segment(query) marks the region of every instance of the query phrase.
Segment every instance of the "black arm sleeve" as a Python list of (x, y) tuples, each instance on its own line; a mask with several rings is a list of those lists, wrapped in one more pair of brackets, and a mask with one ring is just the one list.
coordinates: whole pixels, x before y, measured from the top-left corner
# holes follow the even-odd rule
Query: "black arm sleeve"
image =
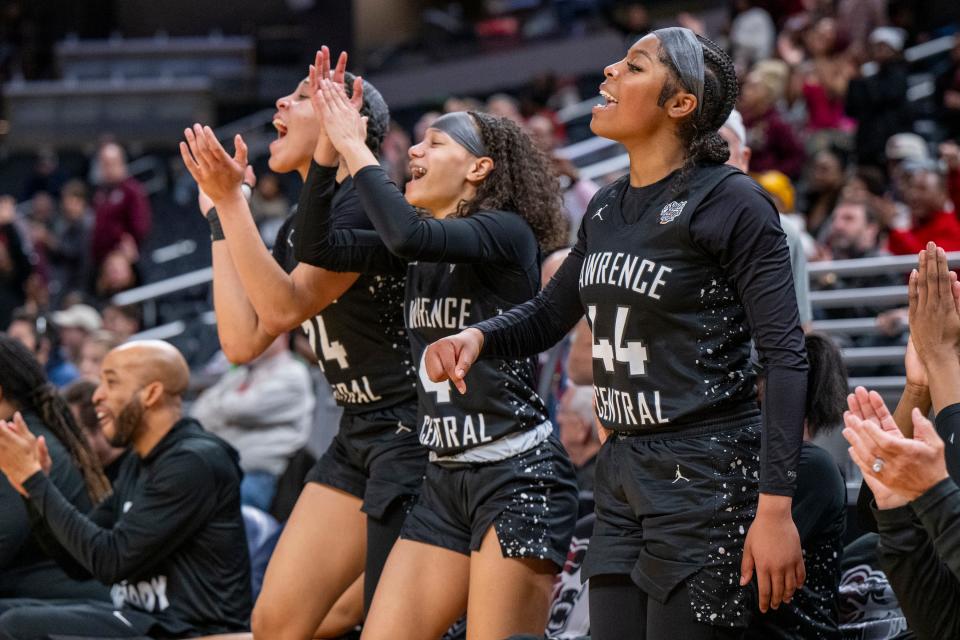
[(184, 451), (165, 458), (163, 467), (156, 470), (131, 508), (111, 529), (103, 528), (69, 504), (41, 471), (24, 482), (32, 504), (42, 516), (59, 543), (98, 580), (107, 584), (115, 583), (136, 572), (146, 571), (162, 561), (185, 540), (204, 524), (217, 507), (214, 472), (198, 453)]
[(336, 193), (336, 167), (323, 167), (312, 161), (306, 181), (302, 189), (295, 221), (294, 248), (297, 261), (334, 271), (401, 275), (406, 273), (407, 262), (392, 254), (384, 245), (375, 231), (370, 229), (361, 203), (355, 192), (351, 192), (345, 199), (337, 203), (337, 212), (332, 211), (334, 197)]
[(936, 431), (945, 442), (945, 457), (947, 469), (950, 476), (955, 482), (960, 483), (960, 403), (944, 407), (937, 415), (935, 421)]
[(465, 217), (450, 217), (441, 220), (422, 216), (406, 200), (381, 167), (372, 165), (362, 168), (354, 178), (363, 207), (387, 248), (402, 259), (430, 262), (503, 264), (526, 267), (537, 261), (537, 249), (535, 243), (530, 243), (531, 232), (527, 223), (516, 213), (484, 211)]
[(953, 638), (960, 637), (960, 618), (955, 614), (960, 606), (960, 584), (945, 564), (927, 533), (916, 520), (910, 505), (899, 509), (874, 510), (880, 535), (880, 541), (877, 549), (879, 564), (886, 574), (910, 627), (919, 638), (928, 639)]
[(573, 328), (585, 312), (580, 301), (578, 280), (585, 253), (585, 233), (581, 225), (578, 241), (547, 286), (532, 299), (498, 316), (486, 320), (473, 326), (484, 334), (482, 357), (516, 358), (537, 354), (549, 348), (558, 342)]
[(787, 245), (776, 208), (756, 183), (743, 176), (734, 176), (722, 182), (698, 208), (691, 222), (691, 236), (694, 242), (710, 255), (716, 256), (739, 295), (766, 377), (763, 411), (760, 488), (761, 493), (790, 496), (794, 493), (804, 422), (808, 366)]
[[(938, 556), (953, 575), (955, 581), (960, 581), (960, 489), (954, 480), (946, 478), (911, 503), (912, 508), (931, 539)], [(960, 600), (956, 603), (960, 606)]]
[(26, 508), (20, 495), (10, 484), (4, 476), (0, 475), (0, 528), (0, 572), (16, 559), (19, 551), (30, 535), (31, 527)]

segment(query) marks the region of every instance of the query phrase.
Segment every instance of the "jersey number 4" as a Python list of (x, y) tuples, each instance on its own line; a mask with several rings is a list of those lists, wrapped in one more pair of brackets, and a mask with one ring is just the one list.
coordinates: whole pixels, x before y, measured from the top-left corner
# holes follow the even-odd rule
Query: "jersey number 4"
[(425, 391), (429, 393), (436, 393), (437, 403), (449, 403), (452, 385), (449, 381), (437, 382), (433, 382), (429, 377), (426, 371), (425, 364), (425, 360), (426, 350), (421, 358), (419, 369), (419, 375), (421, 383)]
[(325, 369), (324, 360), (329, 362), (336, 361), (341, 371), (349, 368), (346, 350), (339, 341), (330, 341), (322, 318), (319, 316), (303, 321), (302, 327), (307, 335), (310, 344), (318, 358), (321, 369)]
[(604, 369), (607, 373), (614, 373), (615, 362), (628, 365), (630, 376), (646, 375), (646, 364), (648, 360), (648, 352), (642, 341), (624, 341), (624, 332), (630, 313), (630, 307), (618, 306), (615, 319), (613, 345), (607, 338), (598, 338), (595, 328), (597, 309), (595, 305), (588, 305), (588, 312), (591, 328), (594, 328), (592, 351), (592, 357), (602, 362)]

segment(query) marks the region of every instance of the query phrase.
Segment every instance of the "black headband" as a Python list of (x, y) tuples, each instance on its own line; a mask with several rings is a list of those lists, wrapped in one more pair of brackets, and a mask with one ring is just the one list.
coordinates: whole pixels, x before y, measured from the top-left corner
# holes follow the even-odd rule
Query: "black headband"
[(436, 120), (431, 127), (447, 134), (474, 156), (480, 158), (488, 155), (478, 129), (471, 116), (465, 111), (447, 113)]

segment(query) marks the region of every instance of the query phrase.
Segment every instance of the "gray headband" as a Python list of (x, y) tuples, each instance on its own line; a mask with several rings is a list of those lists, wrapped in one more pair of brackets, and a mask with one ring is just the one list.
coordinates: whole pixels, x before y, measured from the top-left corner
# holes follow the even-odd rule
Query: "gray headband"
[(446, 114), (437, 119), (430, 127), (446, 133), (475, 157), (483, 157), (488, 155), (478, 129), (471, 116), (467, 112), (460, 111)]
[(657, 29), (652, 32), (661, 42), (662, 49), (666, 52), (677, 71), (680, 80), (686, 89), (695, 95), (697, 99), (697, 114), (701, 110), (704, 88), (705, 64), (702, 44), (690, 29), (679, 27)]

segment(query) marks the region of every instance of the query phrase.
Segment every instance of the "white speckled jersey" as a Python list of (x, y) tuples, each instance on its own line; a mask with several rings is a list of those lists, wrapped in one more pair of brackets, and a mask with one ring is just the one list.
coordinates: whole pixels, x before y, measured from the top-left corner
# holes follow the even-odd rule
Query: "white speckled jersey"
[(418, 383), (420, 435), (421, 443), (441, 456), (453, 455), (511, 434), (538, 426), (547, 420), (543, 402), (537, 394), (533, 358), (507, 359), (482, 359), (473, 364), (466, 377), (468, 393), (462, 396), (449, 381), (434, 383), (427, 377), (423, 365), (423, 356), (427, 346), (438, 339), (458, 332), (469, 325), (500, 314), (513, 305), (499, 297), (480, 275), (483, 264), (420, 263), (411, 263), (407, 276), (406, 320), (414, 359), (419, 363)]
[[(415, 370), (403, 321), (404, 278), (396, 275), (361, 274), (347, 292), (317, 315), (304, 321), (302, 325), (338, 404), (348, 412), (361, 413), (414, 402), (416, 397)], [(292, 215), (281, 228), (273, 255), (285, 269), (292, 270), (297, 264), (293, 254), (293, 239), (296, 216)], [(347, 216), (358, 217), (353, 207), (360, 208), (350, 179), (339, 186), (332, 208), (333, 216), (346, 209)], [(349, 223), (363, 229), (372, 227), (361, 211), (362, 220), (353, 220)]]
[(744, 308), (718, 262), (690, 241), (690, 223), (693, 212), (712, 188), (735, 171), (724, 165), (696, 171), (679, 197), (672, 192), (673, 177), (643, 188), (631, 188), (626, 176), (598, 194), (583, 220), (586, 250), (579, 278), (579, 294), (593, 333), (593, 367), (598, 416), (605, 427), (618, 431), (630, 431), (677, 426), (713, 416), (718, 408), (733, 408), (751, 400), (755, 384), (749, 364), (749, 335)]

